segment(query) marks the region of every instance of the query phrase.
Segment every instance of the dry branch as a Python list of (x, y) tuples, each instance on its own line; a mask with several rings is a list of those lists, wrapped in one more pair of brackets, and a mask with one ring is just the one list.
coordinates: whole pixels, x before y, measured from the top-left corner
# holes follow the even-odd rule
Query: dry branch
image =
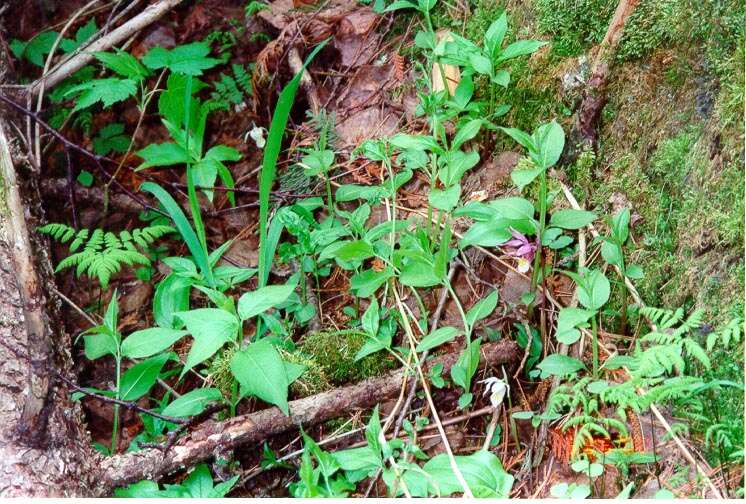
[[(154, 479), (178, 469), (189, 467), (211, 457), (217, 449), (230, 449), (242, 445), (258, 443), (270, 437), (302, 426), (307, 427), (369, 407), (398, 395), (406, 372), (402, 369), (385, 376), (290, 402), (290, 416), (286, 416), (275, 407), (219, 422), (207, 422), (175, 444), (171, 450), (166, 453), (153, 449), (124, 454), (103, 460), (99, 479), (108, 489), (148, 478)], [(486, 365), (504, 364), (518, 359), (519, 351), (517, 344), (512, 341), (505, 340), (482, 346), (481, 362)], [(451, 353), (431, 360), (428, 367), (441, 362), (446, 373), (458, 358), (458, 353)]]
[(107, 50), (125, 41), (132, 35), (153, 23), (170, 10), (182, 2), (182, 0), (162, 0), (149, 6), (139, 14), (111, 32), (95, 41), (75, 56), (59, 65), (51, 71), (30, 85), (30, 94), (35, 95), (40, 92), (42, 88), (49, 90), (60, 82), (79, 70), (93, 60), (94, 52)]

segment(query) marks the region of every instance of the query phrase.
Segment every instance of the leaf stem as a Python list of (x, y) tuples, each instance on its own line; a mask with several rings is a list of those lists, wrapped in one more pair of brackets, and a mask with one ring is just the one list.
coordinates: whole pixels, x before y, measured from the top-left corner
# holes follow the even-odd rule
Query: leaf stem
[(597, 322), (596, 318), (597, 314), (593, 313), (595, 314), (591, 317), (592, 329), (592, 335), (593, 371), (593, 375), (594, 379), (598, 379), (599, 373), (599, 357), (598, 334)]

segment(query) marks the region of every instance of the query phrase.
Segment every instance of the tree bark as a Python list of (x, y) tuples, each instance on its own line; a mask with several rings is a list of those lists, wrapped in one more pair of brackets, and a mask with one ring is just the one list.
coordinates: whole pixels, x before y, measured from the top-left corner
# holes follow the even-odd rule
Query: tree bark
[(604, 38), (597, 50), (586, 87), (583, 99), (576, 113), (570, 137), (569, 154), (567, 161), (573, 162), (583, 150), (588, 148), (597, 149), (598, 139), (598, 125), (602, 111), (607, 101), (605, 90), (613, 60), (622, 37), (626, 23), (640, 0), (620, 0), (608, 27)]
[(72, 368), (67, 335), (49, 320), (48, 313), (57, 311), (48, 301), (42, 286), (50, 284), (50, 278), (40, 278), (33, 256), (48, 263), (40, 271), (51, 272), (46, 254), (33, 254), (26, 223), (26, 208), (22, 202), (14, 168), (22, 158), (6, 136), (7, 129), (4, 121), (0, 119), (0, 496), (59, 496), (82, 495), (91, 487), (92, 464), (98, 457), (92, 450), (79, 404), (72, 402), (66, 389), (56, 387), (56, 375), (53, 371), (69, 374)]

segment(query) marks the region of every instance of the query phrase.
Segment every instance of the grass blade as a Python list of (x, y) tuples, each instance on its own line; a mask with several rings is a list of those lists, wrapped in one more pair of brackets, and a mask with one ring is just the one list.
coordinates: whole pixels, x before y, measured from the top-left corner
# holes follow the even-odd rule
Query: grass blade
[(211, 270), (208, 261), (208, 257), (201, 243), (183, 211), (170, 194), (161, 187), (153, 182), (143, 182), (140, 189), (154, 195), (171, 218), (186, 244), (205, 278), (211, 285), (214, 283)]
[(276, 164), (282, 145), (282, 141), (289, 116), (303, 72), (308, 64), (327, 43), (328, 39), (316, 47), (307, 58), (301, 71), (285, 86), (280, 95), (274, 112), (267, 137), (259, 183), (259, 201), (260, 205), (259, 226), (260, 237), (258, 267), (258, 274), (259, 288), (266, 285), (277, 242), (273, 240), (271, 244), (267, 242), (267, 235), (270, 192), (275, 178), (277, 168)]

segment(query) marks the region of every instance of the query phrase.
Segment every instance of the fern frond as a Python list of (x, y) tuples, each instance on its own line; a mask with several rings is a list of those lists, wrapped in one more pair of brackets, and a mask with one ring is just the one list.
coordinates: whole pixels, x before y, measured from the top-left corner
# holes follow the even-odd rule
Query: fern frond
[(677, 323), (683, 318), (684, 312), (682, 308), (680, 308), (675, 311), (660, 308), (650, 307), (644, 307), (640, 309), (640, 313), (654, 324), (658, 326), (662, 329), (670, 328)]
[(237, 84), (246, 95), (247, 96), (253, 96), (253, 90), (252, 77), (250, 72), (245, 69), (243, 65), (233, 64), (232, 67), (233, 75)]
[[(49, 235), (56, 240), (65, 243), (75, 236), (75, 240), (70, 244), (70, 250), (72, 254), (62, 260), (55, 269), (55, 273), (75, 266), (77, 276), (86, 275), (98, 280), (102, 288), (107, 288), (112, 276), (121, 271), (122, 265), (133, 266), (137, 264), (146, 266), (150, 264), (150, 260), (144, 252), (156, 240), (168, 233), (175, 232), (174, 228), (164, 225), (156, 225), (134, 230), (130, 232), (126, 230), (118, 233), (96, 229), (91, 233), (87, 228), (77, 232), (72, 228), (64, 224), (49, 224), (40, 228), (39, 231)], [(137, 249), (136, 245), (140, 247), (142, 251)]]
[(717, 342), (721, 342), (724, 347), (728, 348), (731, 342), (740, 343), (744, 328), (744, 320), (740, 317), (736, 317), (730, 321), (723, 327), (719, 328), (708, 335), (706, 345), (708, 351), (712, 350)]

